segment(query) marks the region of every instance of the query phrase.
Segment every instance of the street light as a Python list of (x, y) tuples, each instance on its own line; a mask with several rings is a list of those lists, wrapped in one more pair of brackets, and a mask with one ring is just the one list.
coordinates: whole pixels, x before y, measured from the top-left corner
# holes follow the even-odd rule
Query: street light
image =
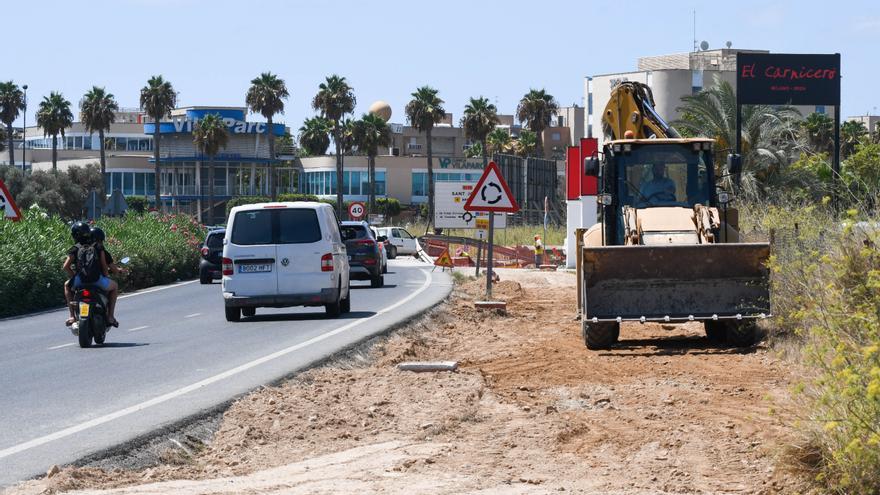
[(22, 142), (22, 172), (25, 172), (26, 164), (26, 127), (27, 105), (27, 93), (28, 85), (24, 84), (22, 87), (24, 91), (24, 112), (23, 119)]

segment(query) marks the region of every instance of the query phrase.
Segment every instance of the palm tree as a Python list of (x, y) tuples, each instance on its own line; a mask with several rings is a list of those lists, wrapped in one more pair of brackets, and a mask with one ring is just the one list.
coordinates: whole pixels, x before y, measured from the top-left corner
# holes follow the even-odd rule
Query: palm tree
[(140, 90), (140, 107), (154, 122), (153, 144), (154, 150), (155, 194), (155, 206), (161, 212), (162, 204), (160, 198), (161, 179), (160, 170), (160, 121), (167, 116), (177, 103), (177, 95), (170, 82), (166, 81), (161, 75), (151, 77), (148, 81), (146, 86)]
[(368, 113), (363, 115), (361, 119), (353, 122), (352, 127), (352, 138), (353, 142), (359, 149), (367, 155), (368, 159), (369, 181), (369, 191), (368, 212), (373, 214), (375, 202), (375, 158), (378, 153), (379, 147), (387, 147), (391, 145), (391, 132), (390, 128), (382, 118), (377, 115)]
[(102, 181), (101, 192), (106, 195), (104, 188), (106, 173), (106, 165), (104, 141), (104, 133), (109, 130), (111, 124), (115, 122), (115, 115), (118, 110), (118, 106), (113, 94), (106, 92), (104, 88), (94, 87), (84, 95), (79, 104), (80, 108), (80, 118), (85, 128), (90, 134), (98, 131), (100, 145), (100, 162)]
[(44, 130), (44, 136), (52, 136), (52, 155), (53, 171), (57, 171), (57, 137), (59, 132), (64, 139), (66, 129), (72, 125), (74, 117), (70, 109), (71, 103), (65, 99), (61, 93), (53, 91), (40, 102), (37, 113), (37, 125)]
[(24, 95), (21, 89), (12, 81), (0, 82), (0, 120), (7, 126), (6, 137), (8, 139), (9, 161), (9, 165), (14, 166), (13, 130), (12, 127), (13, 123), (24, 109)]
[(538, 139), (535, 132), (528, 130), (522, 130), (520, 133), (515, 145), (516, 152), (522, 157), (528, 157), (533, 155), (537, 148)]
[[(741, 177), (737, 177), (735, 181), (746, 180), (742, 185), (750, 193), (757, 193), (758, 186), (766, 185), (778, 177), (793, 157), (798, 155), (802, 146), (797, 138), (796, 126), (802, 115), (792, 106), (743, 105), (742, 110), (742, 140), (743, 144)], [(677, 108), (682, 117), (672, 124), (686, 134), (716, 139), (716, 164), (724, 163), (727, 155), (734, 147), (736, 140), (736, 102), (735, 91), (729, 82), (717, 79), (714, 84), (696, 94), (682, 97), (683, 106)]]
[(306, 119), (300, 128), (299, 143), (308, 155), (312, 156), (325, 154), (330, 144), (329, 134), (331, 130), (331, 125), (328, 119), (318, 116)]
[(214, 159), (221, 148), (225, 148), (229, 139), (228, 131), (225, 123), (222, 117), (218, 114), (208, 114), (203, 117), (197, 122), (193, 131), (193, 141), (201, 153), (207, 155), (209, 159), (209, 176), (208, 180), (209, 198), (209, 203), (207, 225), (214, 225), (214, 211), (215, 205), (214, 201), (215, 171)]
[(553, 96), (549, 94), (542, 88), (541, 90), (532, 89), (521, 99), (517, 108), (517, 117), (520, 122), (525, 123), (529, 130), (535, 133), (537, 140), (537, 150), (543, 154), (543, 141), (542, 134), (544, 129), (549, 125), (552, 118), (557, 112), (559, 107)]
[(275, 161), (273, 115), (284, 113), (284, 100), (289, 97), (289, 93), (283, 80), (269, 72), (265, 72), (251, 81), (251, 86), (246, 95), (246, 104), (252, 112), (259, 113), (267, 119), (267, 126), (269, 130), (269, 151), (270, 163), (269, 185), (271, 200), (275, 200), (277, 196)]
[(424, 85), (411, 94), (413, 99), (406, 105), (405, 111), (409, 123), (420, 132), (425, 132), (426, 136), (428, 176), (428, 223), (426, 228), (434, 222), (434, 187), (432, 155), (432, 130), (435, 124), (440, 123), (445, 116), (444, 102), (438, 95), (438, 90)]
[(313, 99), (312, 104), (313, 109), (321, 112), (322, 116), (330, 121), (336, 150), (336, 179), (337, 213), (339, 218), (343, 218), (344, 199), (343, 194), (343, 152), (344, 148), (343, 129), (344, 124), (343, 117), (347, 114), (353, 112), (356, 105), (356, 98), (351, 87), (344, 77), (334, 74), (327, 77), (325, 81), (319, 85), (319, 90)]
[(497, 113), (497, 109), (495, 105), (490, 103), (488, 99), (484, 97), (470, 98), (469, 103), (465, 107), (463, 116), (461, 120), (461, 125), (464, 129), (466, 137), (471, 140), (479, 142), (482, 152), (483, 163), (484, 167), (488, 165), (488, 154), (487, 137), (496, 127), (500, 122)]
[(834, 127), (834, 120), (825, 114), (813, 113), (803, 120), (800, 125), (804, 136), (814, 150), (818, 153), (830, 153), (833, 149)]
[(511, 137), (508, 131), (504, 129), (496, 128), (486, 137), (487, 144), (491, 149), (492, 154), (499, 153), (506, 153), (510, 151)]
[(840, 132), (841, 146), (841, 155), (845, 158), (854, 153), (856, 146), (868, 135), (868, 131), (864, 123), (860, 121), (845, 121), (841, 126)]

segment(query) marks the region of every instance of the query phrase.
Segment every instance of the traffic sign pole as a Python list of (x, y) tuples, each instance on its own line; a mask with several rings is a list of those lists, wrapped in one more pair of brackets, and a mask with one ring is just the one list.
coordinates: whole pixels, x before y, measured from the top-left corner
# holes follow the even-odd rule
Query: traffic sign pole
[(495, 214), (490, 212), (489, 219), (487, 255), (487, 274), (486, 297), (486, 301), (492, 301), (492, 295), (493, 264), (494, 222)]

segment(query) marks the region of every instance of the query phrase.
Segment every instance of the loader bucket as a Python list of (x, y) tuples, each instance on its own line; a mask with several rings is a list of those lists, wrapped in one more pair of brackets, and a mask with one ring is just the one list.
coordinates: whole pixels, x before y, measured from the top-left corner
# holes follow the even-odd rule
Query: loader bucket
[(687, 245), (583, 247), (583, 279), (584, 314), (587, 319), (611, 320), (619, 317), (627, 320), (644, 318), (649, 321), (700, 319), (734, 317), (738, 315), (747, 318), (770, 314), (769, 271), (766, 265), (770, 252), (769, 244), (764, 243)]

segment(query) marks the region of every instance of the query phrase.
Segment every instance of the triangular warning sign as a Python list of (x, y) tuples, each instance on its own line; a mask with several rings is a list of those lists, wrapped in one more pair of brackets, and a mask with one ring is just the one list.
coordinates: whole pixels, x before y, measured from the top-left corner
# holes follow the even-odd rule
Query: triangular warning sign
[(0, 180), (0, 216), (16, 221), (20, 220), (21, 214), (17, 206), (8, 190), (2, 180)]
[(495, 162), (491, 162), (487, 166), (469, 198), (464, 206), (465, 211), (503, 212), (514, 213), (520, 210), (514, 197)]
[(446, 248), (435, 261), (434, 264), (436, 266), (446, 267), (450, 267), (450, 268), (454, 267), (448, 248)]

